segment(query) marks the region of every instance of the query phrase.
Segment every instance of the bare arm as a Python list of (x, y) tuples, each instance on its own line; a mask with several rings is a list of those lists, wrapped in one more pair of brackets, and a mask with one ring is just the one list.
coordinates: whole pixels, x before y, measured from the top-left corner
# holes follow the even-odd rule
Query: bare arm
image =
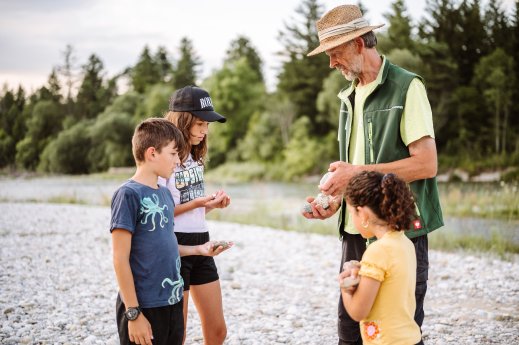
[(216, 256), (233, 246), (232, 242), (228, 243), (231, 245), (225, 248), (221, 246), (214, 248), (214, 241), (209, 241), (204, 244), (191, 246), (187, 245), (179, 245), (179, 253), (181, 257), (186, 256), (195, 255), (212, 256)]
[(222, 190), (221, 190), (211, 195), (197, 198), (183, 204), (175, 205), (174, 215), (176, 216), (186, 212), (200, 207), (205, 207), (205, 214), (216, 208), (223, 208), (227, 207), (230, 203), (230, 197)]
[[(368, 316), (372, 308), (380, 287), (381, 283), (378, 281), (369, 277), (361, 276), (358, 287), (353, 292), (349, 289), (341, 289), (341, 293), (344, 307), (352, 319), (358, 322)], [(339, 279), (340, 283), (347, 275), (341, 273)]]
[(434, 139), (429, 136), (425, 136), (409, 144), (408, 149), (409, 149), (410, 157), (393, 162), (367, 165), (354, 165), (340, 161), (330, 164), (329, 171), (334, 172), (330, 178), (321, 186), (321, 191), (326, 194), (337, 195), (343, 195), (351, 177), (363, 170), (376, 171), (383, 173), (394, 173), (407, 182), (411, 182), (436, 176), (437, 172), (437, 156), (436, 147)]
[[(132, 235), (129, 231), (122, 229), (115, 229), (112, 231), (113, 253), (113, 263), (116, 276), (119, 287), (122, 300), (126, 307), (135, 307), (139, 305), (135, 289), (134, 280), (129, 261)], [(151, 344), (152, 334), (151, 325), (142, 313), (133, 321), (128, 321), (128, 328), (130, 340), (137, 343), (144, 344)]]

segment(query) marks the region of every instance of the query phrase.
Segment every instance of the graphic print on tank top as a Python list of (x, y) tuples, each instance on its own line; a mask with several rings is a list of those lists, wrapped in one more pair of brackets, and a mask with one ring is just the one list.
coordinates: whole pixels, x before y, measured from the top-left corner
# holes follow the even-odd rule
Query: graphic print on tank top
[(204, 195), (204, 189), (203, 166), (196, 165), (181, 171), (175, 172), (175, 184), (180, 193), (180, 204), (183, 204), (196, 198), (203, 197)]

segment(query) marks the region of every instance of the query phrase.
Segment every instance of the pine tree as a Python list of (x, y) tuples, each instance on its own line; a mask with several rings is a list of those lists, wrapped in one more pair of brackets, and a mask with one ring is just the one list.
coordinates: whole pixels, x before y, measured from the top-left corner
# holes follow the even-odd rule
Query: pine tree
[(72, 91), (76, 82), (75, 70), (76, 68), (76, 58), (74, 54), (74, 49), (72, 45), (68, 44), (65, 49), (62, 53), (64, 59), (63, 64), (57, 67), (57, 72), (62, 75), (65, 80), (66, 92), (66, 97), (67, 103), (72, 103)]
[(239, 60), (244, 57), (251, 68), (251, 69), (257, 73), (259, 81), (263, 81), (262, 65), (262, 61), (255, 47), (253, 47), (250, 41), (247, 37), (239, 35), (237, 39), (233, 40), (230, 45), (230, 48), (226, 52), (225, 63), (233, 63)]
[(389, 25), (387, 31), (387, 36), (390, 41), (390, 43), (394, 48), (414, 50), (414, 45), (412, 35), (411, 17), (408, 15), (406, 6), (403, 0), (397, 0), (391, 4), (391, 12), (383, 14), (388, 21)]
[(180, 51), (180, 58), (174, 70), (174, 76), (173, 81), (175, 89), (178, 89), (188, 85), (196, 85), (198, 74), (198, 67), (201, 63), (198, 56), (197, 56), (192, 43), (191, 40), (186, 37), (181, 39), (179, 51)]
[(157, 82), (159, 81), (165, 83), (169, 82), (172, 78), (173, 66), (169, 60), (168, 53), (165, 47), (159, 46), (157, 51), (154, 57), (156, 67), (157, 66), (159, 78)]
[(106, 96), (107, 89), (104, 85), (103, 80), (103, 63), (94, 53), (88, 58), (88, 63), (82, 66), (83, 74), (83, 79), (77, 95), (76, 112), (76, 118), (81, 119), (88, 118), (88, 119), (96, 117), (106, 106), (110, 101)]
[(328, 59), (325, 54), (318, 54), (317, 56), (307, 57), (308, 53), (319, 45), (319, 41), (315, 24), (322, 14), (322, 6), (315, 0), (304, 0), (296, 10), (299, 19), (291, 20), (290, 24), (285, 24), (285, 29), (279, 33), (279, 39), (284, 47), (284, 51), (279, 54), (285, 58), (279, 77), (278, 90), (295, 105), (297, 117), (306, 116), (310, 119), (312, 134), (319, 135), (326, 134), (331, 128), (327, 121), (319, 121), (316, 99), (323, 86), (323, 82), (330, 72)]
[(133, 87), (136, 92), (140, 93), (144, 93), (148, 87), (160, 81), (160, 70), (158, 65), (155, 60), (151, 56), (148, 46), (145, 46), (142, 52), (136, 65), (132, 68), (130, 73)]

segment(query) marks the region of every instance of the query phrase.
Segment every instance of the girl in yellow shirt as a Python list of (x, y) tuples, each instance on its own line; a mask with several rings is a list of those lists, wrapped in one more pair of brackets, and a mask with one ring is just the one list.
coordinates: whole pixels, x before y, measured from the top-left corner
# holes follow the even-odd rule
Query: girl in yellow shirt
[[(413, 243), (405, 236), (404, 230), (411, 228), (412, 221), (416, 218), (414, 198), (406, 183), (392, 174), (383, 174), (371, 171), (364, 171), (352, 178), (347, 188), (345, 196), (354, 225), (365, 239), (374, 237), (378, 239), (368, 246), (359, 266), (346, 265), (339, 278), (344, 306), (351, 318), (359, 322), (363, 344), (392, 344), (413, 345), (421, 340), (420, 330), (414, 319), (415, 307), (416, 254)], [(357, 279), (360, 275), (359, 285), (347, 287), (349, 281)]]

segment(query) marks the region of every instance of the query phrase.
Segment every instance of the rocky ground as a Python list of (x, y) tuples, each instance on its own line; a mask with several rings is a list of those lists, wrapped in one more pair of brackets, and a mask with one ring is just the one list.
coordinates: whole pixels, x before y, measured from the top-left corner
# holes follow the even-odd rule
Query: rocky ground
[[(111, 261), (110, 235), (108, 229), (110, 208), (51, 204), (0, 203), (0, 344), (118, 344), (114, 316), (115, 299), (117, 291)], [(336, 237), (305, 234), (228, 223), (210, 222), (212, 239), (233, 240), (236, 246), (217, 258), (223, 291), (225, 313), (228, 326), (227, 344), (336, 344), (336, 313), (338, 294), (336, 278), (341, 245)], [(518, 344), (519, 339), (519, 258), (503, 261), (486, 254), (476, 256), (463, 253), (447, 253), (431, 251), (429, 288), (426, 299), (426, 318), (423, 330), (426, 344)], [(196, 311), (191, 304), (186, 344), (202, 344), (201, 332)]]

